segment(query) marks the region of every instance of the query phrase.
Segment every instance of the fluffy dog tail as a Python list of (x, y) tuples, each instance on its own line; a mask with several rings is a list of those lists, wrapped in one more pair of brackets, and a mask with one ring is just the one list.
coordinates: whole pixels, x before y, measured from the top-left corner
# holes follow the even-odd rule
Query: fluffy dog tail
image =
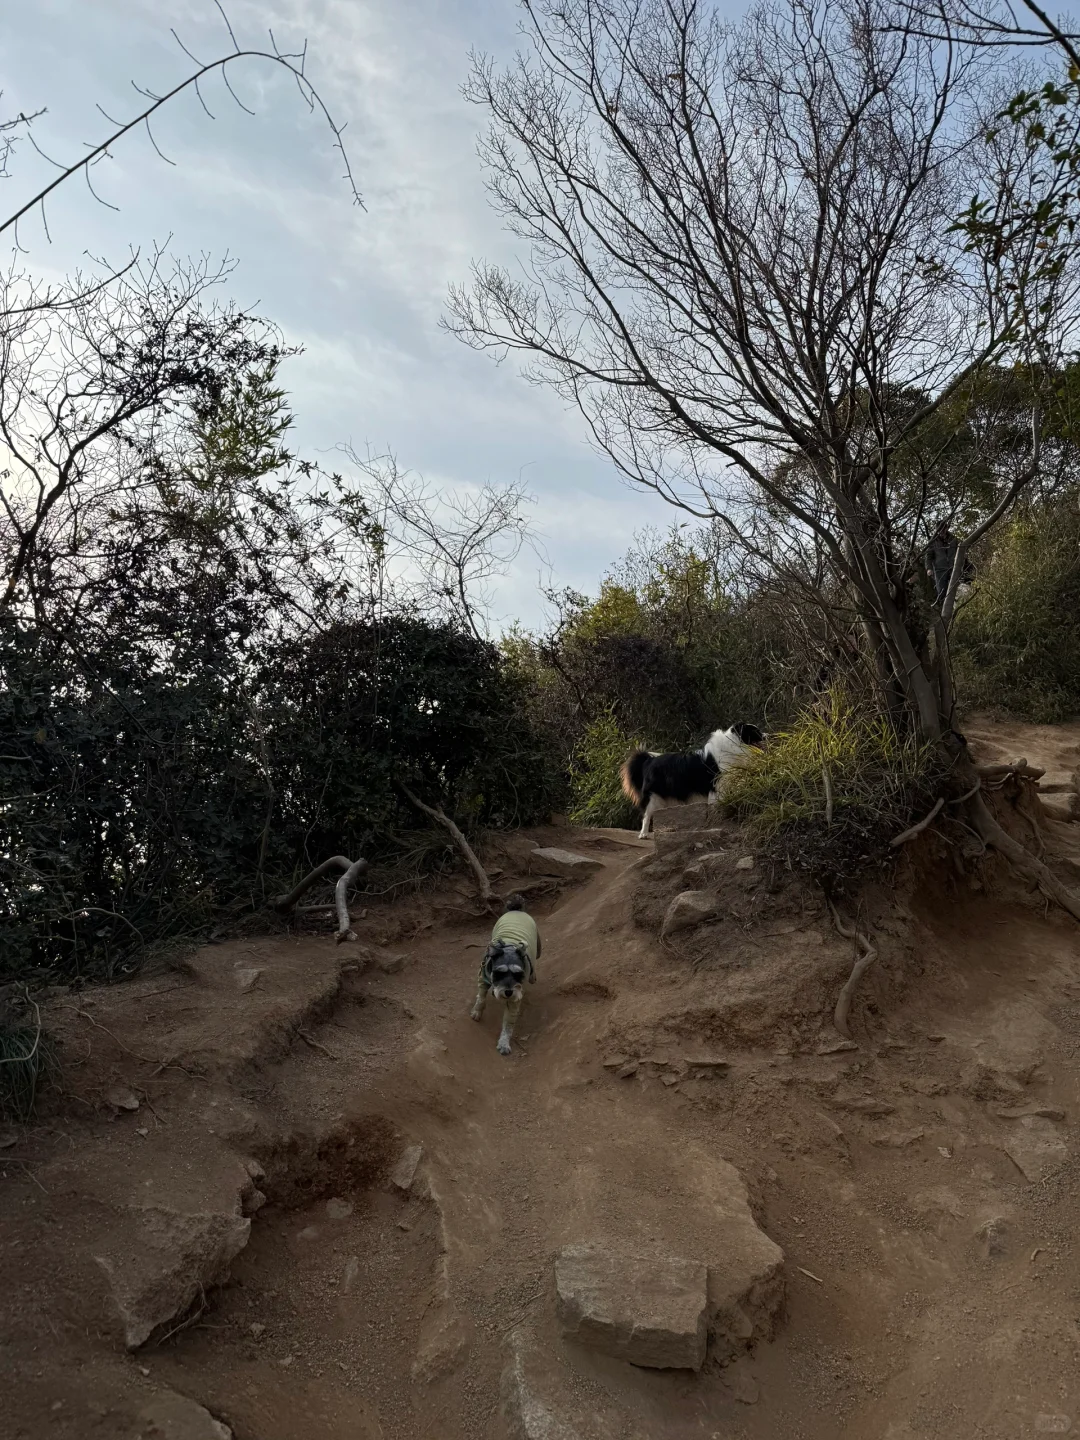
[(651, 752), (638, 748), (623, 762), (620, 772), (623, 791), (635, 806), (640, 806), (645, 765), (652, 757)]

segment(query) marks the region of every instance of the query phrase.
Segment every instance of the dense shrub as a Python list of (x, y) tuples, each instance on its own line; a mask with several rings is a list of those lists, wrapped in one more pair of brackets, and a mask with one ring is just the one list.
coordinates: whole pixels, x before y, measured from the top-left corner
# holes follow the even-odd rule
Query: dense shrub
[(987, 707), (1050, 723), (1080, 714), (1080, 493), (1074, 490), (1043, 505), (1027, 509), (1003, 530), (993, 549), (980, 566), (972, 596), (961, 609), (956, 626), (954, 648), (961, 700), (968, 708)]
[(36, 970), (109, 976), (133, 966), (144, 943), (206, 926), (224, 910), (251, 907), (301, 868), (343, 851), (386, 862), (408, 850), (421, 820), (394, 788), (402, 779), (430, 802), (446, 804), (464, 826), (520, 824), (546, 817), (552, 798), (552, 774), (497, 649), (454, 626), (401, 615), (375, 622), (340, 624), (315, 637), (244, 647), (222, 630), (213, 645), (206, 625), (196, 666), (178, 649), (152, 663), (119, 636), (84, 669), (72, 665), (69, 648), (40, 630), (10, 624), (0, 634), (0, 921), (5, 932), (0, 977)]
[(570, 819), (578, 824), (607, 827), (631, 827), (635, 822), (636, 810), (622, 790), (620, 768), (632, 746), (610, 708), (588, 725), (574, 755), (570, 776), (571, 800)]

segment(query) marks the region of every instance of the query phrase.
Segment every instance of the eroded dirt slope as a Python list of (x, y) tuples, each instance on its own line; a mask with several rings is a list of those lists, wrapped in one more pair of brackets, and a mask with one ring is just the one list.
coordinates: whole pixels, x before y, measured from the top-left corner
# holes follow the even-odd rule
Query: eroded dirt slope
[[(202, 950), (187, 973), (167, 971), (121, 988), (54, 997), (46, 1019), (61, 1043), (64, 1093), (51, 1116), (3, 1151), (2, 1270), (6, 1424), (13, 1435), (218, 1440), (226, 1424), (240, 1440), (478, 1437), (868, 1440), (1065, 1433), (1080, 1425), (1080, 1257), (1074, 1248), (1080, 1072), (1080, 930), (1062, 917), (944, 881), (866, 897), (883, 955), (857, 1014), (857, 1048), (839, 1047), (828, 1016), (852, 957), (814, 892), (745, 859), (738, 835), (687, 811), (651, 847), (599, 832), (540, 833), (602, 863), (587, 883), (558, 893), (529, 873), (525, 836), (505, 848), (499, 884), (533, 883), (546, 948), (511, 1059), (495, 1053), (496, 1014), (479, 1027), (467, 1018), (487, 925), (453, 899), (371, 914), (356, 948), (325, 938), (242, 940)], [(741, 1340), (718, 1299), (709, 1359), (700, 1374), (642, 1370), (561, 1340), (555, 1315), (553, 1256), (582, 1239), (705, 1259), (717, 1273), (753, 1248), (762, 1232), (783, 1251), (784, 1311), (770, 1341), (769, 1296)], [(147, 1345), (125, 1352), (125, 1326), (151, 1323), (160, 1296), (146, 1280), (181, 1251), (206, 1273), (193, 1287), (187, 1327), (161, 1324)], [(1066, 772), (1080, 765), (1080, 729), (974, 727), (976, 743)], [(720, 900), (707, 924), (660, 941), (657, 924), (673, 893), (707, 873)], [(1051, 822), (1048, 842), (1067, 858), (1080, 826)]]

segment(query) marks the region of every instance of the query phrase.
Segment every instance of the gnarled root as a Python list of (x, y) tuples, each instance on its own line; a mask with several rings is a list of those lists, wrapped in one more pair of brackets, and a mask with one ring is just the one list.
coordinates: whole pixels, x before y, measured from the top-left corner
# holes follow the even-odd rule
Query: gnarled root
[(844, 1038), (851, 1039), (849, 1013), (853, 997), (862, 976), (877, 957), (877, 950), (869, 937), (852, 926), (847, 926), (841, 919), (831, 899), (826, 898), (837, 932), (845, 938), (854, 940), (864, 947), (862, 955), (856, 959), (849, 977), (842, 989), (836, 1003), (833, 1020), (836, 1029)]
[(1058, 904), (1080, 922), (1080, 896), (1063, 884), (1042, 861), (1034, 856), (1008, 834), (994, 817), (980, 794), (976, 794), (970, 802), (969, 817), (974, 828), (986, 845), (996, 850), (1008, 860), (1020, 874), (1035, 882), (1044, 895)]
[(272, 898), (270, 902), (274, 909), (284, 913), (292, 909), (300, 898), (319, 880), (336, 867), (345, 870), (335, 886), (335, 907), (338, 919), (337, 942), (357, 939), (351, 927), (348, 909), (348, 891), (368, 868), (368, 863), (363, 857), (351, 862), (347, 857), (338, 855), (328, 859), (315, 868), (287, 894)]

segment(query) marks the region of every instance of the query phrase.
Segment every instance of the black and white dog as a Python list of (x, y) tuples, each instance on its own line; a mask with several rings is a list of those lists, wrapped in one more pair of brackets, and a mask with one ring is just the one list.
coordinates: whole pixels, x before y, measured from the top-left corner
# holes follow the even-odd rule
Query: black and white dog
[(649, 836), (654, 812), (669, 803), (682, 803), (705, 796), (710, 804), (715, 802), (715, 781), (719, 774), (744, 762), (754, 750), (760, 748), (764, 738), (762, 732), (752, 724), (741, 722), (726, 729), (713, 732), (701, 750), (690, 754), (670, 753), (659, 754), (639, 749), (629, 756), (621, 768), (622, 786), (625, 793), (644, 812), (640, 838)]

